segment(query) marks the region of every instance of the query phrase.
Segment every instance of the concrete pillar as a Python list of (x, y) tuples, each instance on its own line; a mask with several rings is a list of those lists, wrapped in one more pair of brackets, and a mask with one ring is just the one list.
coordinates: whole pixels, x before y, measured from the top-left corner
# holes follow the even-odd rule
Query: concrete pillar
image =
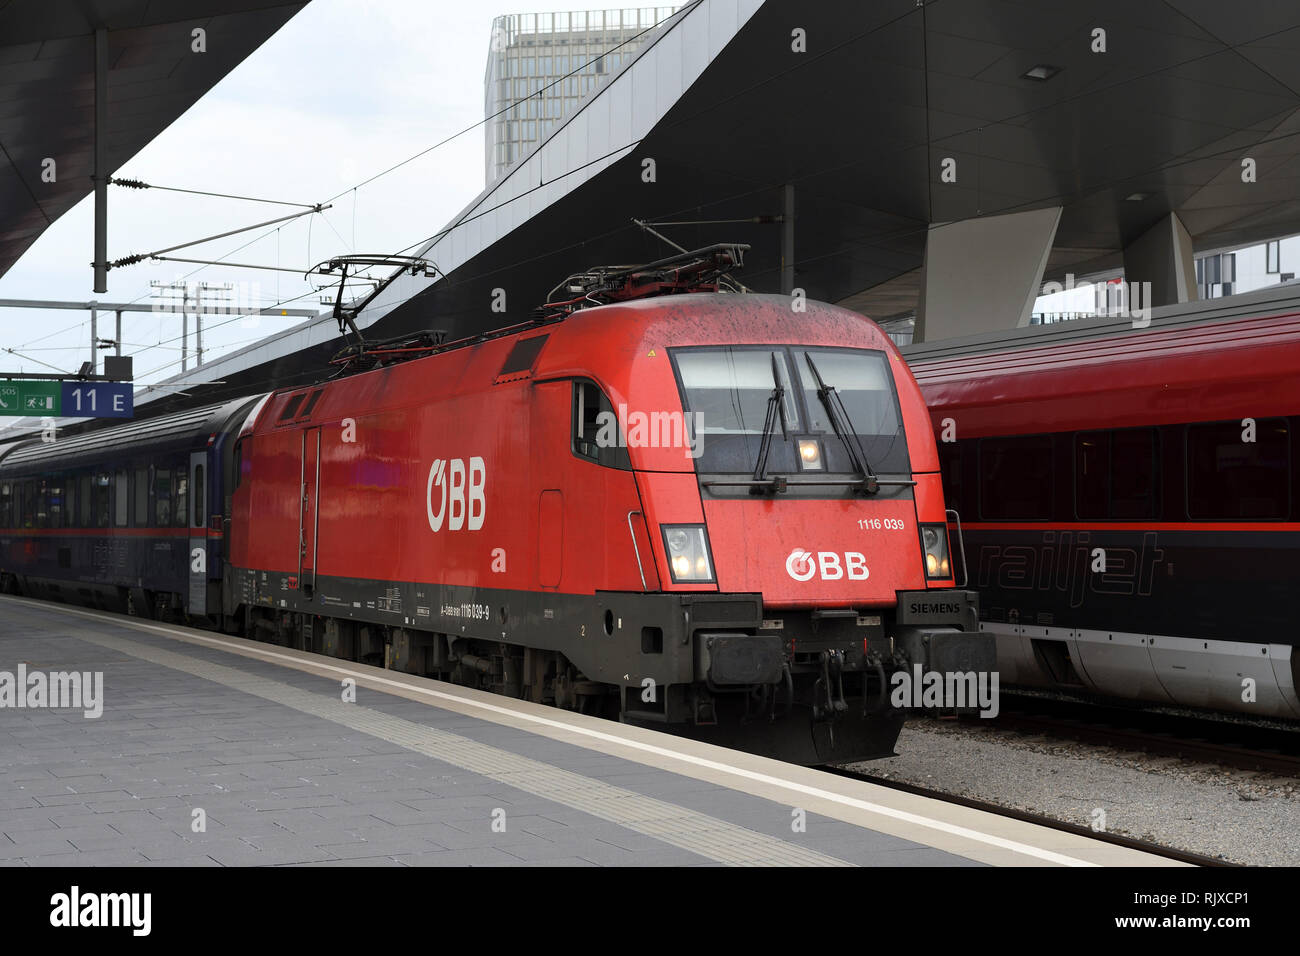
[(1033, 303), (1037, 298), (1061, 213), (1060, 206), (1043, 209), (930, 225), (923, 261), (914, 342), (933, 341), (1028, 325)]
[(1123, 252), (1125, 280), (1130, 283), (1150, 282), (1151, 301), (1142, 305), (1155, 307), (1190, 302), (1198, 300), (1192, 245), (1189, 234), (1175, 213), (1170, 213), (1125, 247)]

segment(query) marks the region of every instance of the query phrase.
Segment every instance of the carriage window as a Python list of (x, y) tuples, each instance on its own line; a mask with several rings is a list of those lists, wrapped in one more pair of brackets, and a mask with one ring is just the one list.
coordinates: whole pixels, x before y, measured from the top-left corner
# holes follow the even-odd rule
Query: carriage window
[(144, 527), (148, 525), (148, 504), (149, 482), (147, 469), (136, 469), (134, 480), (134, 506), (133, 527)]
[(192, 526), (198, 528), (205, 525), (204, 505), (205, 494), (204, 481), (204, 466), (200, 464), (194, 467), (193, 486), (193, 509)]
[(187, 524), (187, 504), (188, 479), (184, 469), (176, 469), (175, 474), (175, 488), (173, 514), (174, 526), (183, 527)]
[(95, 521), (94, 527), (105, 528), (110, 527), (110, 511), (111, 507), (112, 483), (111, 476), (107, 473), (96, 473), (93, 480), (92, 491), (93, 502), (92, 504)]
[(608, 467), (630, 469), (630, 461), (623, 436), (610, 401), (595, 383), (576, 380), (573, 385), (572, 450), (576, 455)]
[(1052, 516), (1053, 490), (1053, 444), (1050, 436), (1026, 436), (981, 440), (979, 450), (980, 486), (980, 512), (983, 519), (1025, 520), (1046, 520)]
[(1286, 517), (1289, 509), (1289, 431), (1286, 419), (1257, 419), (1253, 435), (1238, 421), (1188, 426), (1186, 440), (1188, 483), (1188, 516), (1195, 519), (1280, 519)]
[(66, 526), (66, 512), (64, 492), (64, 482), (62, 478), (55, 478), (50, 481), (48, 489), (48, 514), (49, 528), (62, 528)]
[(41, 528), (48, 527), (49, 515), (49, 490), (47, 481), (41, 480), (37, 486), (36, 501), (36, 519), (35, 526)]
[(1156, 515), (1156, 433), (1153, 428), (1119, 430), (1112, 434), (1111, 457), (1111, 483), (1110, 517), (1118, 519), (1150, 518)]
[(1082, 432), (1075, 435), (1075, 505), (1077, 517), (1081, 519), (1104, 519), (1149, 518), (1155, 516), (1156, 435), (1154, 429), (1140, 428), (1115, 431)]
[(114, 483), (114, 523), (118, 528), (127, 526), (129, 498), (128, 471), (120, 470), (116, 472)]
[(20, 520), (22, 528), (33, 528), (35, 519), (35, 483), (31, 479), (23, 482), (21, 486)]
[(166, 527), (172, 524), (171, 499), (171, 471), (167, 469), (159, 469), (155, 472), (154, 487), (155, 506), (154, 511), (154, 526), (159, 527)]
[(94, 526), (92, 500), (92, 475), (84, 474), (79, 477), (79, 505), (78, 510), (79, 526), (85, 528)]
[(0, 528), (9, 528), (13, 527), (14, 512), (13, 507), (12, 484), (8, 483), (0, 483)]

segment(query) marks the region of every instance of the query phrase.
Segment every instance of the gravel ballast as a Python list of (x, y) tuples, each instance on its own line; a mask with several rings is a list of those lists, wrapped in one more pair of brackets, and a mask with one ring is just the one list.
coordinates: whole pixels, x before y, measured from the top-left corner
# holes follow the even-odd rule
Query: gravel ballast
[(849, 765), (854, 771), (1086, 826), (1103, 823), (1106, 831), (1237, 863), (1260, 865), (1300, 865), (1300, 788), (1298, 779), (1037, 736), (948, 720), (923, 718), (910, 721), (901, 734), (896, 757)]

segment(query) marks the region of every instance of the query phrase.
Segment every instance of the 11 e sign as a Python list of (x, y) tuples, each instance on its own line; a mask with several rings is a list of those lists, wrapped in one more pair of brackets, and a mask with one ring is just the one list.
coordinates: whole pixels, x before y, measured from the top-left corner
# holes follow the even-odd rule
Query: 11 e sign
[(133, 416), (133, 389), (131, 383), (99, 382), (62, 382), (61, 412), (64, 417), (113, 418), (128, 418)]

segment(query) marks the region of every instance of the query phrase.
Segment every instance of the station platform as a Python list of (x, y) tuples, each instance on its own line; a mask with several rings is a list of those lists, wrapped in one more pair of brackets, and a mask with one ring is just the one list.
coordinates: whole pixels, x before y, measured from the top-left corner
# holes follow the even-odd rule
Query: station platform
[[(1023, 866), (1174, 865), (1162, 857), (769, 759), (427, 679), (214, 633), (20, 598), (0, 599), (0, 672), (102, 672), (102, 715), (88, 718), (82, 709), (0, 707), (0, 864), (40, 866), (452, 865), (457, 866), (600, 865), (661, 866), (746, 865)], [(346, 681), (355, 681), (355, 701), (344, 700)]]

